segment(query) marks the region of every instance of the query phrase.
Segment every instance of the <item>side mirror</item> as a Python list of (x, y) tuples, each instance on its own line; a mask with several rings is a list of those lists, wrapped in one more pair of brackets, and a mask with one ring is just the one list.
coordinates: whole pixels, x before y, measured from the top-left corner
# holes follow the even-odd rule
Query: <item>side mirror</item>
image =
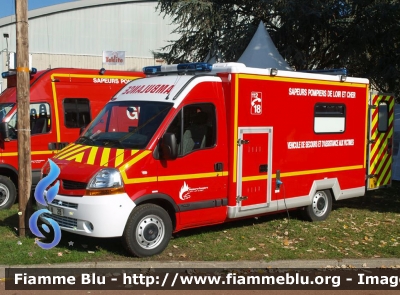
[(165, 160), (173, 160), (177, 158), (178, 150), (176, 137), (174, 133), (165, 133), (163, 137), (161, 139), (159, 143), (159, 147), (160, 159)]
[(1, 122), (0, 125), (0, 140), (5, 141), (9, 141), (9, 130), (8, 123), (6, 122)]

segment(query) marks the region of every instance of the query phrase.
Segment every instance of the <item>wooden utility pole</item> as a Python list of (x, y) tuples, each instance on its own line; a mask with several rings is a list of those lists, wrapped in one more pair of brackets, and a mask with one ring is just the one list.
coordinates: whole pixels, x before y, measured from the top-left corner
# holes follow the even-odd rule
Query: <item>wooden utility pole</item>
[(31, 161), (30, 120), (29, 116), (30, 108), (30, 95), (29, 50), (28, 27), (28, 17), (27, 0), (15, 0), (16, 18), (16, 53), (17, 59), (16, 63), (17, 89), (17, 118), (18, 140), (18, 182), (19, 204), (19, 236), (25, 236), (29, 218), (32, 212), (31, 203), (29, 200), (31, 192), (32, 180)]

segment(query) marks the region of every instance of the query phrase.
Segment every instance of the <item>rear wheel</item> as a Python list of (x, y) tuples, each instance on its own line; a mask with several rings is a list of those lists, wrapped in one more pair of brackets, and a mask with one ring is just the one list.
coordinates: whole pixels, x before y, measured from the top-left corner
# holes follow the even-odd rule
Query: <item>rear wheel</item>
[(11, 179), (5, 176), (0, 176), (0, 210), (3, 209), (8, 209), (15, 203), (16, 199), (16, 188), (14, 184), (11, 180)]
[(311, 221), (322, 221), (326, 219), (331, 211), (332, 207), (332, 198), (331, 194), (329, 190), (320, 190), (322, 191), (317, 191), (314, 195), (312, 199), (312, 203), (308, 206), (305, 208), (304, 212), (305, 218)]
[(143, 257), (155, 255), (161, 253), (167, 246), (171, 237), (172, 231), (172, 222), (170, 216), (164, 209), (157, 205), (153, 204), (145, 204), (139, 206), (133, 210), (127, 222), (122, 238), (123, 245), (132, 255), (139, 257)]

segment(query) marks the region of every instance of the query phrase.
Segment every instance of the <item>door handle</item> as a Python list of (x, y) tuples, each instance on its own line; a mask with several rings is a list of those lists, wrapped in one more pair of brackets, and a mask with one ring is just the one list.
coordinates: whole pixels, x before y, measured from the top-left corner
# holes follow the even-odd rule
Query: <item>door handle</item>
[(214, 166), (214, 171), (218, 172), (223, 171), (223, 163), (219, 162), (217, 163), (215, 163)]
[(48, 149), (51, 150), (60, 150), (67, 146), (70, 143), (66, 142), (52, 142), (48, 143)]
[(259, 172), (261, 173), (268, 172), (268, 164), (261, 164), (259, 167)]

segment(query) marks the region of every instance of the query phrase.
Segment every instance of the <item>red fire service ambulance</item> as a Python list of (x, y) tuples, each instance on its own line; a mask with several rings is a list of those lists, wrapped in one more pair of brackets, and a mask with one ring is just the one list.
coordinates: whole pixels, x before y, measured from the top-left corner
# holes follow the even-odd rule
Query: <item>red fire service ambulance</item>
[[(366, 190), (389, 185), (391, 180), (391, 155), (392, 119), (394, 100), (392, 96), (371, 94), (368, 79), (334, 75), (250, 68), (241, 63), (225, 63), (213, 64), (195, 63), (144, 68), (145, 73), (154, 75), (133, 81), (118, 92), (75, 142), (69, 145), (54, 157), (53, 161), (60, 169), (58, 194), (46, 208), (52, 213), (45, 216), (57, 221), (62, 230), (91, 237), (122, 237), (122, 242), (131, 255), (148, 256), (163, 252), (173, 232), (296, 208), (302, 209), (311, 222), (327, 219), (332, 207), (332, 202), (364, 195)], [(50, 162), (42, 168), (43, 177), (49, 176)]]
[[(146, 76), (141, 72), (92, 70), (62, 68), (40, 71), (32, 70), (30, 74), (30, 112), (31, 136), (32, 182), (34, 186), (40, 180), (40, 170), (45, 162), (68, 144), (78, 138), (80, 128), (88, 125), (92, 118), (96, 116), (110, 98), (129, 82), (134, 79)], [(7, 79), (7, 88), (0, 94), (0, 209), (10, 208), (16, 199), (16, 189), (18, 182), (17, 115), (16, 90), (16, 77), (15, 72), (6, 72), (1, 75)]]

